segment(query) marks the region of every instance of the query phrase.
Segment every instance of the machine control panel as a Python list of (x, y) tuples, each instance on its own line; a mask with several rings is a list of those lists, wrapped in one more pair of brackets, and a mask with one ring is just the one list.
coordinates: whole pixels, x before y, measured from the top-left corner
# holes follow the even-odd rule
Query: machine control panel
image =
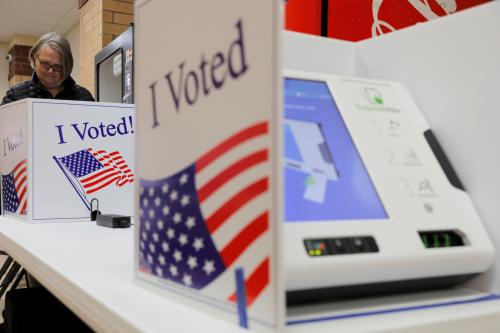
[(305, 239), (304, 242), (305, 249), (308, 255), (314, 257), (329, 255), (351, 254), (368, 253), (373, 253), (379, 251), (378, 247), (374, 238), (370, 236), (356, 237), (328, 238), (314, 239)]

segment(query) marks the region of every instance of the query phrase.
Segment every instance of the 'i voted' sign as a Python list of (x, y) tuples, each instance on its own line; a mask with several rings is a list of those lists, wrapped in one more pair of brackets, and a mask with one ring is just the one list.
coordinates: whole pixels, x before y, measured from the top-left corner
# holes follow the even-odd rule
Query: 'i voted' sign
[[(280, 211), (276, 199), (276, 119), (280, 103), (277, 47), (279, 3), (266, 1), (219, 1), (213, 2), (171, 1), (167, 2), (150, 0), (136, 2), (136, 65), (138, 69), (136, 78), (137, 134), (137, 163), (135, 204), (137, 221), (135, 249), (137, 276), (160, 287), (171, 297), (198, 307), (202, 310), (244, 327), (267, 331), (279, 330), (282, 324), (282, 292), (277, 276), (278, 224)], [(160, 25), (162, 30), (161, 41), (146, 38), (158, 31)]]

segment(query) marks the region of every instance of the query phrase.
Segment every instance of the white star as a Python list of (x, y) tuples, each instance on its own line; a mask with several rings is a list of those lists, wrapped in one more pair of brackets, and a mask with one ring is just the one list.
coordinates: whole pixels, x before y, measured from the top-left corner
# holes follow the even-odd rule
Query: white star
[(147, 240), (147, 234), (144, 230), (142, 233), (142, 236), (143, 240)]
[(151, 188), (149, 188), (148, 192), (150, 197), (153, 197), (155, 192), (155, 190), (152, 186)]
[(149, 245), (149, 249), (151, 253), (155, 253), (155, 247), (153, 243), (150, 243)]
[(182, 234), (180, 235), (178, 240), (181, 245), (182, 246), (186, 245), (188, 242), (188, 238), (186, 234)]
[(173, 222), (177, 224), (179, 224), (180, 223), (182, 219), (182, 215), (179, 213), (175, 213), (173, 218)]
[(153, 258), (149, 253), (147, 256), (147, 260), (151, 265), (153, 262)]
[(144, 216), (144, 212), (142, 208), (140, 208), (140, 217), (142, 218)]
[(203, 238), (196, 238), (193, 244), (193, 246), (196, 250), (197, 251), (198, 251), (204, 247), (203, 240)]
[(189, 196), (187, 195), (183, 195), (182, 200), (181, 198), (181, 202), (182, 206), (185, 206), (189, 204), (190, 200)]
[(174, 259), (178, 262), (182, 260), (182, 253), (180, 251), (176, 250), (173, 255)]
[(190, 268), (193, 269), (198, 266), (197, 259), (197, 258), (193, 256), (189, 256), (188, 261), (187, 263)]
[(167, 193), (169, 189), (169, 188), (168, 184), (164, 184), (162, 187), (162, 193)]
[(159, 207), (161, 204), (161, 199), (160, 197), (156, 197), (154, 201), (155, 206)]
[(159, 236), (158, 233), (154, 232), (152, 236), (153, 237), (153, 241), (156, 242), (160, 241), (159, 240)]
[(188, 174), (185, 173), (181, 175), (180, 180), (180, 184), (183, 185), (187, 183), (188, 179)]
[(178, 275), (178, 270), (176, 266), (172, 264), (171, 263), (169, 270), (172, 276), (174, 276), (174, 277)]
[(177, 200), (178, 196), (178, 192), (174, 190), (174, 191), (171, 192), (170, 197), (170, 198), (172, 202), (176, 200)]
[(157, 275), (159, 276), (163, 276), (163, 270), (159, 267), (157, 267), (156, 270)]
[(160, 265), (164, 266), (166, 262), (166, 260), (164, 256), (162, 255), (161, 255), (158, 257)]
[(206, 260), (205, 259), (205, 263), (203, 269), (206, 273), (208, 275), (215, 271), (214, 263), (211, 259), (210, 261)]
[(188, 229), (190, 229), (195, 226), (196, 222), (195, 224), (195, 218), (193, 217), (188, 217), (186, 221), (186, 225)]
[(141, 250), (144, 250), (145, 249), (145, 245), (143, 241), (140, 241), (140, 246)]
[(144, 198), (143, 201), (143, 206), (146, 207), (148, 206), (149, 202), (150, 201), (146, 198)]
[(169, 239), (171, 239), (175, 237), (175, 230), (171, 228), (170, 227), (167, 231), (167, 235)]
[(164, 216), (165, 214), (165, 216), (168, 215), (170, 212), (170, 208), (166, 205), (165, 205), (162, 210)]
[(169, 245), (167, 242), (163, 241), (161, 245), (164, 252), (168, 252), (170, 250)]
[(151, 225), (149, 221), (146, 221), (145, 224), (145, 228), (146, 230), (150, 230), (151, 229)]
[(186, 286), (190, 286), (194, 283), (192, 283), (192, 279), (190, 275), (186, 274), (184, 274), (183, 278), (183, 282)]
[(157, 221), (157, 226), (158, 230), (163, 230), (164, 226), (164, 221), (160, 219), (160, 220)]
[(155, 211), (152, 209), (150, 209), (149, 212), (149, 216), (150, 218), (154, 218), (155, 216)]

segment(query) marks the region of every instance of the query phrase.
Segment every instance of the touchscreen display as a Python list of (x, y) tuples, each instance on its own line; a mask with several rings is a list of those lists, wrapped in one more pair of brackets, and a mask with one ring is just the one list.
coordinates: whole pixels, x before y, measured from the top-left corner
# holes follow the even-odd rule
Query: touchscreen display
[(284, 89), (285, 93), (284, 102), (285, 113), (284, 126), (284, 155), (285, 217), (286, 222), (295, 222), (372, 219), (384, 219), (388, 217), (380, 199), (328, 88), (325, 82), (294, 79), (285, 79)]

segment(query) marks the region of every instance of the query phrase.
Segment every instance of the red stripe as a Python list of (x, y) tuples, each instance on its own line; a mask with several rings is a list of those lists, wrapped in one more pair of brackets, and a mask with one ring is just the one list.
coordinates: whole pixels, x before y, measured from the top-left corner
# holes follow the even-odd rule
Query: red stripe
[(115, 177), (104, 184), (100, 186), (87, 191), (87, 192), (85, 193), (90, 194), (99, 190), (107, 186), (116, 180), (120, 178), (119, 177)]
[(125, 161), (123, 160), (116, 163), (118, 165), (125, 163)]
[(92, 182), (88, 183), (87, 183), (82, 187), (86, 188), (93, 187), (93, 186), (103, 182), (104, 181), (109, 178), (115, 176), (119, 174), (119, 172), (113, 172)]
[(226, 268), (227, 267), (230, 267), (235, 260), (257, 239), (268, 230), (268, 212), (266, 212), (261, 215), (255, 219), (240, 232), (221, 252), (221, 256)]
[(20, 162), (14, 167), (13, 172), (14, 173), (16, 173), (18, 168), (19, 168), (26, 163), (26, 160), (23, 160)]
[(108, 168), (93, 175), (81, 180), (82, 183), (84, 183), (92, 180), (102, 175), (114, 170)]
[(109, 154), (109, 155), (113, 156), (117, 154), (120, 154), (118, 153), (120, 152), (116, 151)]
[[(23, 172), (18, 173), (14, 179), (14, 184), (16, 184), (17, 183), (16, 187), (16, 191), (18, 191), (18, 190), (21, 186), (26, 180), (26, 176), (25, 169), (23, 169)], [(20, 181), (18, 182), (18, 181), (20, 177), (22, 177)]]
[(196, 172), (200, 172), (202, 170), (212, 162), (225, 153), (243, 142), (258, 136), (266, 134), (268, 131), (268, 127), (267, 122), (262, 122), (256, 124), (241, 131), (235, 134), (221, 143), (217, 146), (198, 159), (196, 163)]
[(25, 195), (27, 190), (26, 186), (24, 187), (23, 188), (19, 196), (19, 203), (21, 203), (24, 198)]
[(207, 219), (206, 223), (209, 232), (212, 233), (216, 230), (235, 212), (257, 196), (267, 191), (268, 187), (268, 181), (267, 177), (265, 178), (261, 179), (244, 189), (233, 197), (228, 201)]
[[(247, 307), (252, 305), (253, 303), (258, 297), (269, 283), (269, 259), (268, 256), (250, 276), (245, 282), (246, 298), (246, 303)], [(229, 301), (236, 302), (236, 293), (235, 293), (229, 297)]]
[(27, 207), (27, 201), (24, 201), (24, 203), (20, 211), (20, 212), (22, 215), (26, 215), (26, 212), (25, 211)]
[(231, 179), (247, 169), (268, 159), (267, 149), (264, 149), (248, 156), (238, 161), (224, 170), (215, 177), (209, 182), (202, 187), (198, 192), (198, 198), (201, 203), (215, 191)]
[(20, 177), (25, 176), (26, 172), (26, 167), (25, 167), (18, 172), (17, 173), (14, 171), (15, 176), (14, 177), (14, 182), (18, 182), (17, 181)]

